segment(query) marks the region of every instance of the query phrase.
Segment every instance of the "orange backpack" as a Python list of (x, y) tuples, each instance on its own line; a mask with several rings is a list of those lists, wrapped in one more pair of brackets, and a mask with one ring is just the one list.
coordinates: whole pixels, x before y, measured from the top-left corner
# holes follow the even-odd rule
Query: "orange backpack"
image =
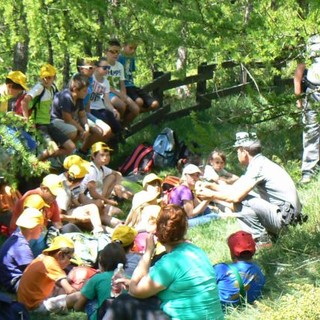
[(162, 200), (163, 204), (169, 204), (170, 200), (170, 195), (173, 190), (178, 186), (180, 185), (180, 178), (175, 176), (166, 176), (163, 181), (162, 184), (163, 195)]

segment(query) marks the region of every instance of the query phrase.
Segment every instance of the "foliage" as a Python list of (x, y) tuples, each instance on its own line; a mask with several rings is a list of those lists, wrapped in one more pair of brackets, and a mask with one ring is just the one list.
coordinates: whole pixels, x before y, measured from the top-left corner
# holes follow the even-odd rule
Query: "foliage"
[[(5, 117), (0, 117), (0, 135), (1, 139), (0, 152), (1, 156), (0, 167), (0, 175), (4, 177), (11, 185), (16, 185), (18, 177), (30, 178), (39, 176), (49, 171), (49, 163), (39, 162), (35, 154), (29, 151), (25, 144), (22, 142), (20, 134), (22, 130), (32, 133), (35, 138), (36, 136), (40, 147), (42, 139), (37, 134), (32, 126), (26, 123), (20, 118), (11, 113), (7, 113)], [(14, 135), (8, 134), (7, 127), (18, 129)]]
[[(128, 0), (114, 1), (100, 0), (71, 2), (64, 0), (11, 0), (0, 4), (0, 12), (3, 17), (0, 27), (1, 32), (0, 51), (4, 63), (0, 66), (0, 72), (5, 74), (11, 66), (15, 68), (21, 65), (12, 59), (15, 55), (19, 44), (26, 44), (20, 54), (28, 58), (23, 72), (28, 70), (30, 84), (34, 82), (38, 74), (39, 65), (45, 62), (52, 62), (59, 69), (59, 83), (66, 83), (67, 77), (75, 71), (75, 59), (80, 55), (102, 56), (110, 37), (116, 37), (123, 41), (127, 39), (133, 39), (139, 43), (139, 83), (150, 77), (150, 70), (161, 70), (172, 71), (176, 69), (176, 51), (181, 46), (185, 47), (188, 53), (185, 74), (189, 73), (203, 62), (220, 62), (230, 59), (248, 66), (252, 62), (261, 61), (270, 66), (275, 61), (287, 61), (296, 59), (301, 53), (306, 38), (312, 33), (317, 32), (319, 11), (317, 0), (309, 0), (307, 6), (298, 5), (296, 0), (270, 2), (269, 0), (255, 1), (239, 0), (235, 1), (223, 0), (214, 2), (209, 0), (202, 1), (186, 0), (177, 1), (167, 0), (160, 1)], [(277, 68), (269, 68), (269, 74), (280, 72)], [(270, 81), (266, 76), (263, 81)], [(64, 73), (64, 79), (60, 76)]]

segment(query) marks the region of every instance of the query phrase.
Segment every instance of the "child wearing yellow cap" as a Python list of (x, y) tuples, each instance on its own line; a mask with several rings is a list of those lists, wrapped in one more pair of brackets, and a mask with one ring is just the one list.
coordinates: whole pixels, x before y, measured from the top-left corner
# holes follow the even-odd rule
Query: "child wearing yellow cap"
[(18, 288), (21, 277), (26, 268), (32, 261), (34, 257), (30, 247), (29, 241), (33, 239), (37, 239), (40, 237), (42, 230), (44, 221), (43, 214), (38, 209), (32, 208), (26, 208), (19, 217), (16, 223), (19, 228), (4, 242), (0, 250), (0, 283), (8, 292), (16, 293)]
[(4, 84), (0, 86), (0, 112), (7, 112), (12, 111), (22, 116), (22, 111), (20, 103), (22, 98), (23, 98), (25, 93), (28, 89), (27, 84), (26, 75), (20, 71), (11, 71), (7, 76)]
[(98, 142), (93, 144), (91, 150), (91, 159), (89, 172), (81, 182), (79, 200), (82, 204), (95, 203), (100, 209), (101, 220), (103, 224), (111, 225), (113, 228), (122, 221), (111, 216), (123, 213), (117, 206), (117, 202), (109, 198), (114, 187), (121, 184), (122, 176), (120, 173), (107, 167), (110, 162), (110, 152), (113, 151), (108, 145), (103, 142)]
[(70, 264), (70, 260), (73, 256), (74, 252), (74, 244), (72, 240), (63, 236), (57, 236), (52, 242), (49, 248), (45, 249), (41, 255), (32, 261), (22, 275), (18, 290), (18, 301), (24, 304), (28, 310), (32, 310), (41, 313), (46, 313), (51, 312), (56, 313), (65, 312), (72, 307), (78, 298), (79, 294), (69, 283), (64, 269)]
[(37, 128), (41, 132), (45, 139), (47, 144), (47, 147), (39, 157), (40, 160), (45, 160), (50, 157), (54, 157), (71, 154), (75, 148), (74, 144), (68, 137), (59, 130), (55, 129), (50, 123), (51, 119), (50, 112), (54, 97), (57, 90), (56, 86), (54, 82), (56, 78), (56, 69), (50, 64), (44, 64), (40, 69), (40, 82), (35, 85), (32, 89), (27, 92), (21, 103), (23, 110), (23, 115), (27, 120), (31, 117)]

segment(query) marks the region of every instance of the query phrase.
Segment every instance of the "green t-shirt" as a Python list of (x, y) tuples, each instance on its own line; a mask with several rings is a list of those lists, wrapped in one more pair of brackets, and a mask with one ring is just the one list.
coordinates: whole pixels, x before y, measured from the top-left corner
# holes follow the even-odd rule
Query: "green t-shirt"
[[(83, 294), (88, 300), (92, 300), (97, 299), (98, 303), (98, 307), (100, 307), (105, 300), (110, 298), (111, 288), (111, 282), (113, 274), (113, 271), (107, 271), (109, 272), (105, 272), (99, 273), (95, 275), (87, 281), (83, 288), (81, 290), (81, 294)], [(90, 319), (97, 319), (97, 311), (96, 311)]]
[(224, 317), (219, 299), (214, 270), (206, 254), (203, 250), (192, 244), (186, 242), (175, 247), (173, 251), (162, 257), (150, 270), (150, 276), (153, 281), (166, 287), (167, 288), (157, 294), (161, 301), (161, 309), (173, 319), (194, 320), (205, 319), (210, 320), (223, 319)]
[[(51, 117), (50, 113), (54, 95), (54, 90), (52, 86), (50, 89), (44, 88), (44, 87), (41, 83), (37, 83), (27, 94), (29, 95), (34, 99), (38, 96), (42, 94), (43, 90), (45, 89), (40, 101), (36, 106), (37, 110), (32, 111), (32, 117), (34, 118), (34, 122), (37, 124), (44, 124), (42, 125), (50, 124), (50, 117)], [(33, 104), (32, 100), (29, 105), (29, 109), (31, 109)]]

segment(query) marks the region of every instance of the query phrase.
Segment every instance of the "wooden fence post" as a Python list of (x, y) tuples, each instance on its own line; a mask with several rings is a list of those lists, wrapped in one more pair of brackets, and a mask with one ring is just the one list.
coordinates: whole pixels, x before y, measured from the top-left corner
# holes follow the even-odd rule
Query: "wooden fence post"
[[(199, 99), (199, 96), (205, 94), (207, 89), (206, 80), (200, 80), (197, 82), (196, 95), (196, 100), (198, 103)], [(198, 75), (201, 76), (201, 74), (205, 73), (205, 68), (206, 70), (207, 63), (205, 62), (198, 66)]]
[[(153, 90), (153, 95), (159, 102), (159, 108), (163, 107), (163, 96), (164, 98), (163, 90), (159, 87)], [(154, 71), (153, 74), (153, 79), (155, 79), (163, 75), (165, 73), (161, 71)]]

